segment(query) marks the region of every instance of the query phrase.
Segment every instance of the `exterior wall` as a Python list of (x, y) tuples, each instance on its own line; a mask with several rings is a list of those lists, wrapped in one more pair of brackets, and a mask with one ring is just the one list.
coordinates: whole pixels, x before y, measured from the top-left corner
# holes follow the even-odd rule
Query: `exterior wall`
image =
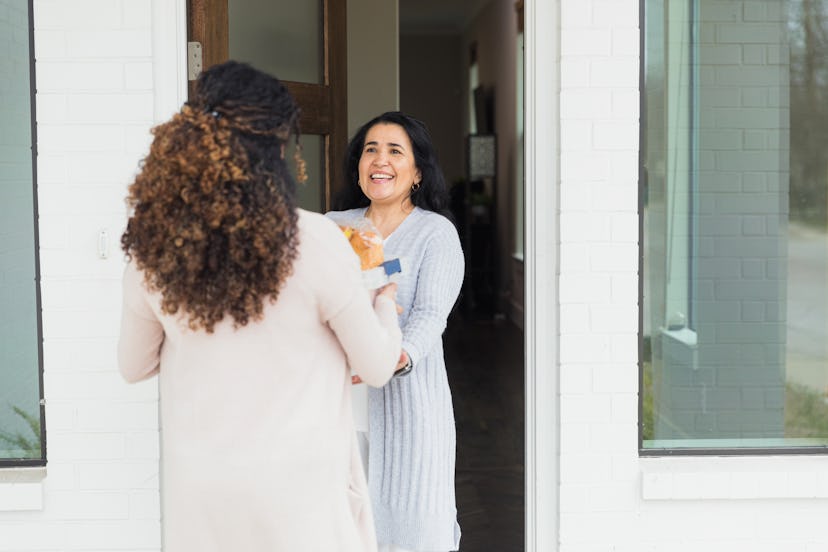
[[(560, 372), (559, 551), (564, 552), (759, 551), (814, 552), (828, 550), (828, 537), (822, 528), (828, 497), (828, 469), (822, 457), (640, 458), (637, 449), (638, 342), (637, 337), (638, 271), (637, 165), (638, 161), (638, 2), (634, 0), (560, 0), (560, 204), (559, 283), (560, 304), (541, 304), (534, 307), (559, 314), (560, 363), (539, 369)], [(158, 70), (176, 56), (175, 47), (158, 47), (154, 35), (168, 24), (150, 0), (91, 1), (69, 5), (64, 0), (35, 0), (39, 151), (38, 158), (48, 459), (47, 469), (0, 471), (0, 551), (96, 550), (146, 552), (160, 549), (157, 394), (154, 382), (129, 387), (120, 380), (115, 366), (122, 260), (116, 242), (125, 221), (124, 190), (147, 146), (152, 122), (166, 118), (164, 102), (176, 103), (168, 94), (159, 99), (158, 90), (168, 77)], [(109, 257), (100, 259), (97, 249), (101, 229), (109, 236)], [(553, 274), (531, 275), (543, 286), (555, 286)], [(555, 56), (549, 56), (548, 71), (556, 71)], [(530, 186), (551, 186), (550, 182), (530, 182)]]
[(640, 458), (637, 450), (638, 392), (637, 290), (638, 221), (637, 217), (639, 2), (632, 0), (562, 0), (561, 7), (560, 300), (560, 552), (798, 551), (809, 552), (828, 550), (828, 537), (820, 526), (828, 504), (828, 468), (823, 457), (732, 457)]
[[(34, 0), (38, 139), (38, 195), (43, 308), (44, 366), (48, 466), (44, 469), (0, 471), (0, 550), (20, 552), (32, 550), (159, 550), (160, 544), (157, 389), (154, 381), (129, 387), (121, 379), (116, 367), (115, 352), (120, 313), (120, 280), (124, 264), (118, 241), (125, 222), (125, 189), (149, 143), (149, 131), (155, 115), (152, 0), (66, 2), (62, 0)], [(99, 241), (105, 231), (105, 257), (99, 257)]]

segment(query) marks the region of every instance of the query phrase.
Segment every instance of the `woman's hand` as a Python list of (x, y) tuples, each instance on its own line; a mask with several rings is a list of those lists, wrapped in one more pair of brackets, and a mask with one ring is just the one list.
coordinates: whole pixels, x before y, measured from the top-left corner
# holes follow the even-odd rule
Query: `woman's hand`
[[(396, 300), (397, 284), (392, 282), (384, 286), (376, 291), (375, 298), (379, 296), (384, 296), (389, 298), (395, 302), (397, 313), (401, 315), (403, 308), (398, 304), (396, 304)], [(401, 351), (400, 359), (398, 361), (395, 371), (399, 370), (403, 366), (407, 363), (408, 357), (406, 351)], [(363, 382), (358, 375), (352, 375), (352, 384), (359, 384)]]
[[(401, 353), (396, 366), (395, 371), (396, 372), (398, 371), (408, 363), (408, 355), (405, 350), (401, 350)], [(362, 383), (361, 378), (357, 375), (352, 375), (352, 384), (358, 384)]]
[(397, 283), (389, 283), (378, 290), (376, 296), (384, 296), (389, 298), (395, 302), (398, 314), (402, 314), (402, 307), (398, 304), (396, 304)]

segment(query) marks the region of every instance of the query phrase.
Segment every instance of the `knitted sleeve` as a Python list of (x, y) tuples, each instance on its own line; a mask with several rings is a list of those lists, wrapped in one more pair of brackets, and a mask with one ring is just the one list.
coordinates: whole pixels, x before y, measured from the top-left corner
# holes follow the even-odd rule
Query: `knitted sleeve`
[(440, 339), (446, 325), (448, 316), (457, 299), (462, 283), (465, 269), (464, 258), (457, 232), (453, 225), (444, 217), (434, 217), (434, 231), (428, 234), (423, 257), (418, 272), (413, 304), (403, 331), (403, 348), (409, 355), (414, 365), (430, 351)]

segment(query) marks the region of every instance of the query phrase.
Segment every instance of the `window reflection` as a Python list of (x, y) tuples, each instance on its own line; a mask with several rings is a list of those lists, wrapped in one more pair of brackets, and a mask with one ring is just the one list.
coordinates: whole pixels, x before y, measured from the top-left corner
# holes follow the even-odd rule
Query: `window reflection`
[(724, 3), (710, 0), (649, 0), (645, 1), (644, 102), (642, 133), (643, 307), (642, 450), (824, 447), (828, 442), (828, 192), (828, 0), (757, 0)]

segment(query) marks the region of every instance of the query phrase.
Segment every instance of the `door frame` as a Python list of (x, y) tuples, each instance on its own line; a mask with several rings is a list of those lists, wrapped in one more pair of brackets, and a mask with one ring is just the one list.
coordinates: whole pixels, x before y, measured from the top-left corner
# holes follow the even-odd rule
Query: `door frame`
[(524, 308), (526, 449), (525, 454), (525, 552), (551, 552), (559, 549), (560, 418), (559, 397), (559, 301), (558, 286), (559, 260), (560, 118), (560, 0), (525, 0), (525, 6), (525, 186), (524, 202), (525, 216), (525, 304)]
[[(560, 468), (558, 279), (559, 252), (560, 114), (560, 0), (525, 0), (525, 120), (526, 190), (524, 198), (525, 218), (525, 394), (526, 400), (525, 497), (525, 552), (553, 552), (559, 549), (559, 494)], [(167, 120), (187, 100), (187, 29), (186, 0), (171, 2), (153, 0), (152, 5), (153, 72), (156, 124)]]
[[(318, 135), (323, 138), (324, 158), (320, 198), (323, 212), (331, 209), (334, 197), (344, 188), (344, 176), (340, 170), (341, 161), (344, 157), (348, 142), (347, 97), (347, 0), (320, 0), (322, 7), (322, 63), (323, 71), (321, 83), (282, 81), (301, 107), (299, 126), (303, 135)], [(228, 0), (185, 0), (185, 11), (187, 18), (187, 39), (202, 44), (202, 64), (205, 69), (229, 59), (229, 15)]]

